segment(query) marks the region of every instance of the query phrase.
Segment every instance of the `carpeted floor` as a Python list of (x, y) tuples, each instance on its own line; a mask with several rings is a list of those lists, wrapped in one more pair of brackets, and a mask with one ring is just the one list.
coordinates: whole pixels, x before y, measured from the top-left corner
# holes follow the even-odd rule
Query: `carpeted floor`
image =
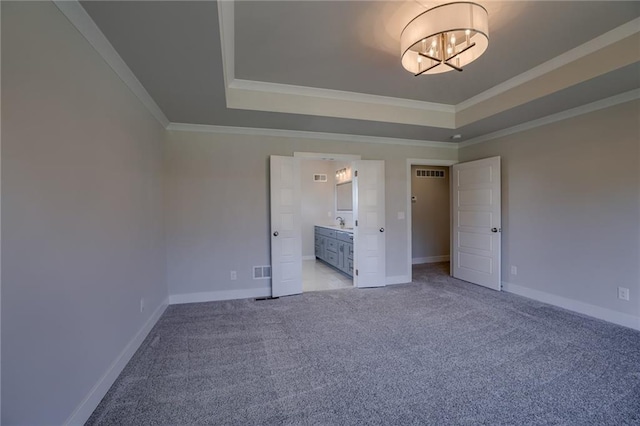
[(414, 283), (377, 289), (350, 289), (311, 293), (267, 301), (246, 300), (170, 306), (91, 417), (87, 424), (145, 425), (149, 424), (330, 425), (488, 424), (640, 425), (640, 332), (595, 320), (510, 294), (492, 291), (448, 277), (448, 263), (419, 266), (414, 271)]

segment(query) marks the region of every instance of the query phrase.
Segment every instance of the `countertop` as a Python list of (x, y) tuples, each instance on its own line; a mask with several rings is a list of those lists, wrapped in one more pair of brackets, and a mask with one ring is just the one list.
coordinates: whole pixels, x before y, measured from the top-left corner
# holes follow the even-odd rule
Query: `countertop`
[(340, 226), (330, 225), (314, 225), (321, 227), (333, 230), (340, 231), (348, 233), (353, 234), (353, 228), (341, 228)]

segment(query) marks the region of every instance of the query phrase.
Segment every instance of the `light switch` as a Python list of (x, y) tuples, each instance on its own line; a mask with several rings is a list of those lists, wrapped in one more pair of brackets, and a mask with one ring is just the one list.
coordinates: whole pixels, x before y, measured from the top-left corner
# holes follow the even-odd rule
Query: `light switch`
[(397, 215), (397, 219), (400, 220), (404, 220), (405, 218), (405, 212), (398, 212)]

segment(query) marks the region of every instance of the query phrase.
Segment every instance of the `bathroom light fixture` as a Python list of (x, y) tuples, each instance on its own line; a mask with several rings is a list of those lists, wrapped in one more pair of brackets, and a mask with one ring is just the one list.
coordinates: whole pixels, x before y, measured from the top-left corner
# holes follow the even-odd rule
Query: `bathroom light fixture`
[(470, 2), (454, 2), (437, 6), (427, 10), (410, 21), (404, 29), (400, 37), (402, 61), (403, 67), (417, 76), (424, 74), (436, 74), (453, 70), (462, 71), (462, 67), (474, 61), (484, 53), (488, 46), (488, 15), (486, 9), (478, 4)]
[(348, 176), (348, 170), (347, 168), (343, 168), (341, 169), (336, 171), (336, 179), (339, 181), (345, 180)]

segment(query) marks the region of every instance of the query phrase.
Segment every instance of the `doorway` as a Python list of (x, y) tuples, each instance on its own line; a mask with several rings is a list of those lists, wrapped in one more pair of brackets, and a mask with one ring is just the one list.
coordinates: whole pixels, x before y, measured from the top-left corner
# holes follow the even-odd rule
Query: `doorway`
[[(501, 287), (501, 173), (500, 157), (492, 157), (483, 159), (461, 163), (449, 160), (407, 159), (407, 194), (411, 194), (411, 171), (413, 165), (426, 166), (448, 166), (451, 173), (450, 182), (450, 258), (449, 265), (450, 275), (463, 280), (499, 291)], [(407, 210), (408, 214), (407, 227), (408, 242), (407, 253), (407, 267), (411, 281), (413, 280), (412, 231), (411, 197), (407, 195)]]
[(338, 190), (347, 186), (347, 182), (351, 184), (351, 161), (320, 158), (301, 158), (300, 163), (302, 264), (302, 292), (333, 290), (353, 287), (353, 278), (346, 273), (341, 268), (344, 257), (340, 257), (339, 265), (336, 256), (342, 256), (337, 243), (326, 250), (332, 249), (332, 259), (328, 258), (318, 251), (325, 250), (324, 244), (320, 249), (317, 233), (319, 232), (316, 227), (327, 227), (335, 232), (344, 228), (343, 232), (353, 232), (352, 192), (350, 188), (347, 194), (339, 194), (348, 198), (348, 206), (340, 206)]
[[(280, 156), (274, 155), (270, 156), (270, 194), (271, 256), (272, 274), (271, 283), (272, 297), (277, 297), (302, 293), (302, 237), (300, 169), (303, 158), (320, 158), (326, 160), (336, 160), (352, 161), (353, 177), (352, 194), (354, 227), (353, 232), (353, 268), (354, 287), (376, 287), (386, 285), (385, 246), (385, 183), (384, 160), (359, 160), (360, 156), (307, 153), (295, 153), (293, 157)], [(337, 234), (328, 236), (340, 241)], [(326, 257), (332, 258), (325, 252)]]
[(407, 234), (408, 238), (407, 257), (407, 268), (410, 280), (413, 280), (413, 269), (414, 265), (442, 262), (447, 262), (451, 265), (452, 230), (451, 201), (451, 166), (458, 162), (453, 160), (415, 159), (407, 159)]
[(412, 265), (418, 265), (445, 262), (450, 262), (450, 223), (450, 168), (443, 166), (433, 166), (411, 165), (411, 209), (412, 227), (411, 231), (412, 239)]

